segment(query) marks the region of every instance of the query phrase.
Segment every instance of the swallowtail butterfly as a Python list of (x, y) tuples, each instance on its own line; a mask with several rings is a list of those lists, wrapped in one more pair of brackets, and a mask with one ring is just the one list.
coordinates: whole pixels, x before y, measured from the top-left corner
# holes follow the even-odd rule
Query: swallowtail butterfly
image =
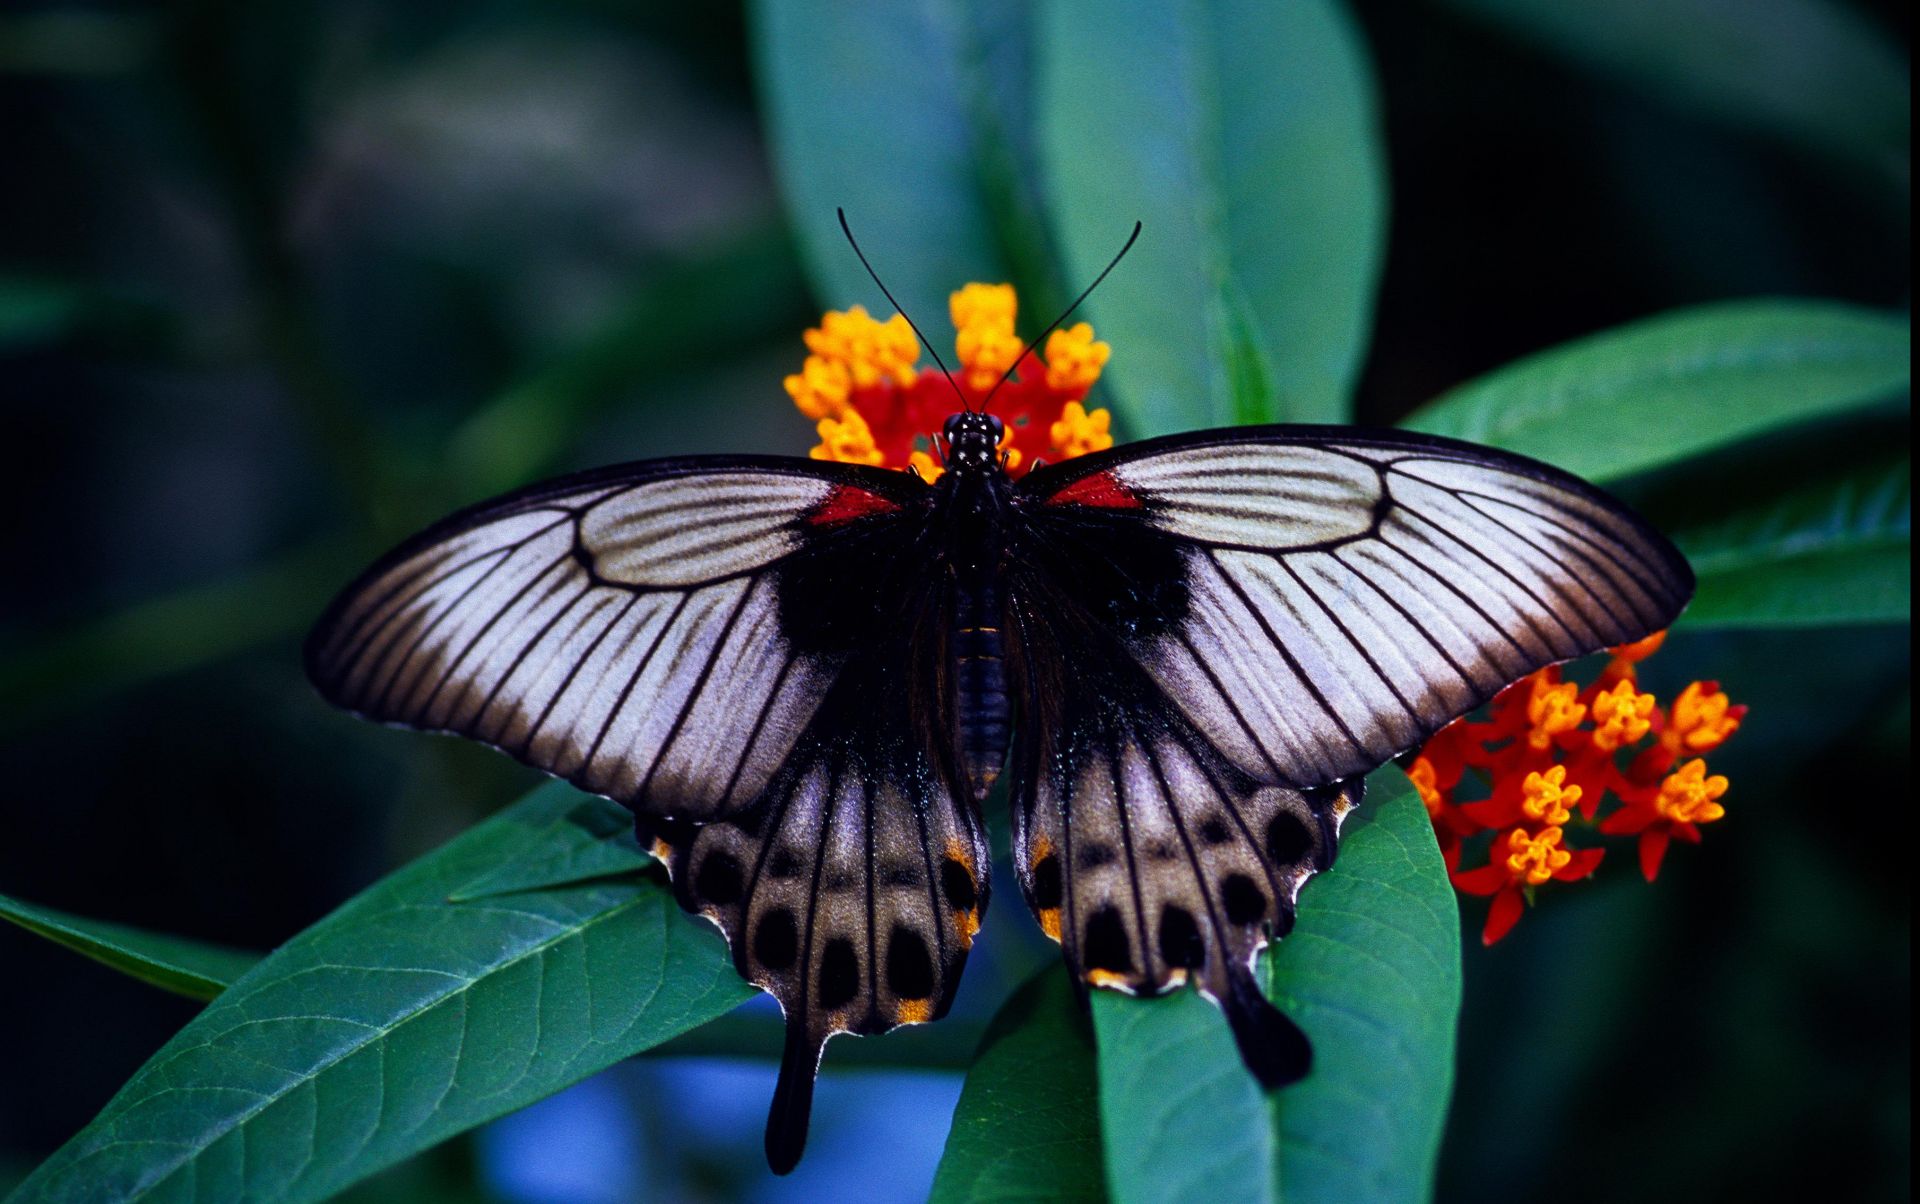
[(990, 855), (979, 805), (1006, 768), (1015, 864), (1023, 897), (1082, 983), (1151, 994), (1190, 980), (1223, 1008), (1249, 1069), (1271, 1088), (1307, 1073), (1309, 1041), (1255, 984), (1256, 953), (1290, 928), (1302, 883), (1333, 863), (1341, 822), (1360, 801), (1364, 776), (1533, 670), (1663, 630), (1692, 595), (1692, 572), (1668, 540), (1602, 491), (1542, 463), (1461, 442), (1394, 431), (1304, 426), (1245, 427), (1161, 437), (1037, 468), (1015, 481), (997, 456), (1001, 420), (973, 409), (946, 420), (941, 477), (791, 457), (710, 456), (631, 463), (549, 481), (456, 514), (390, 552), (333, 602), (307, 644), (308, 673), (328, 699), (365, 717), (468, 737), (631, 808), (684, 908), (720, 925), (741, 975), (782, 1003), (788, 1034), (766, 1138), (769, 1164), (784, 1173), (800, 1158), (818, 1063), (828, 1037), (938, 1019), (948, 1010), (988, 900)]

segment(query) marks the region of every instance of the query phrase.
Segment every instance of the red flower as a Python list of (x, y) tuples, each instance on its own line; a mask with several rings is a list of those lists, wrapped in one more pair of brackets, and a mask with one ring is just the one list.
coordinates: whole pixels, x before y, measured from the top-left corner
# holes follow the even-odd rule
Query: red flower
[[(1715, 749), (1738, 729), (1747, 708), (1732, 704), (1715, 682), (1693, 682), (1668, 709), (1637, 686), (1637, 665), (1660, 648), (1664, 634), (1614, 649), (1597, 678), (1583, 688), (1552, 666), (1504, 689), (1489, 705), (1485, 720), (1462, 719), (1435, 734), (1407, 770), (1425, 804), (1453, 882), (1463, 893), (1492, 897), (1482, 939), (1490, 945), (1508, 933), (1542, 885), (1587, 878), (1605, 856), (1601, 848), (1572, 849), (1563, 843), (1567, 827), (1579, 827), (1606, 836), (1637, 836), (1643, 874), (1651, 882), (1672, 839), (1699, 842), (1699, 825), (1722, 818), (1726, 778), (1706, 776), (1704, 762), (1697, 759), (1674, 771), (1678, 758)], [(1463, 871), (1459, 867), (1468, 843), (1490, 832), (1487, 865)], [(1485, 792), (1462, 800), (1462, 792), (1484, 784)]]
[(1622, 794), (1624, 806), (1601, 824), (1600, 831), (1606, 835), (1638, 835), (1640, 864), (1646, 881), (1654, 881), (1672, 837), (1696, 844), (1700, 842), (1699, 825), (1719, 820), (1725, 815), (1725, 809), (1718, 801), (1730, 787), (1727, 777), (1716, 775), (1707, 777), (1705, 760), (1694, 759), (1663, 779), (1656, 788), (1635, 788)]
[(1452, 880), (1457, 889), (1469, 894), (1494, 896), (1482, 934), (1483, 944), (1490, 945), (1505, 937), (1524, 911), (1523, 900), (1530, 900), (1533, 889), (1553, 880), (1574, 881), (1589, 877), (1604, 857), (1604, 849), (1569, 849), (1563, 846), (1563, 828), (1551, 825), (1535, 833), (1524, 827), (1514, 827), (1492, 845), (1494, 860), (1479, 869), (1453, 873)]

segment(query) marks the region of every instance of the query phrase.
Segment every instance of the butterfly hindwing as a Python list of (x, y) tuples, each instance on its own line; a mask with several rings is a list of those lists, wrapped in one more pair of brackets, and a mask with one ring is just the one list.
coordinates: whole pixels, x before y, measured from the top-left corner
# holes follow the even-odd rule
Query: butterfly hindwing
[(1094, 986), (1153, 994), (1191, 981), (1225, 1009), (1248, 1066), (1270, 1087), (1302, 1077), (1311, 1056), (1303, 1034), (1266, 1001), (1253, 976), (1254, 958), (1270, 938), (1290, 930), (1299, 890), (1309, 877), (1333, 864), (1340, 823), (1360, 800), (1361, 778), (1303, 792), (1251, 776), (1215, 747), (1126, 651), (1114, 628), (1040, 577), (1028, 577), (1013, 610), (1016, 680), (1023, 684), (1023, 713), (1012, 781), (1015, 864), (1030, 905), (1047, 934), (1060, 941), (1076, 978)]
[(690, 830), (663, 823), (650, 827), (685, 908), (710, 918), (727, 933), (739, 973), (778, 998), (787, 1016), (787, 1042), (767, 1134), (768, 1162), (781, 1173), (795, 1165), (804, 1144), (812, 1085), (824, 1043), (837, 1032), (872, 1034), (943, 1017), (949, 1006), (987, 901), (990, 857), (976, 810), (925, 724), (939, 710), (920, 641), (933, 635), (922, 616), (911, 631), (874, 631), (875, 654), (851, 661), (821, 704), (788, 761), (751, 809)]

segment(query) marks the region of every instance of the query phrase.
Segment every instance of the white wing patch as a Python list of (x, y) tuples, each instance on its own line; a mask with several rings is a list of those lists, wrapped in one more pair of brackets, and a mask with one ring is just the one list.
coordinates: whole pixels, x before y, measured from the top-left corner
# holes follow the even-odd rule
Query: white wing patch
[(1116, 469), (1114, 475), (1129, 489), (1146, 492), (1166, 504), (1156, 516), (1159, 525), (1175, 534), (1212, 544), (1262, 547), (1299, 545), (1361, 536), (1371, 528), (1373, 508), (1381, 496), (1380, 475), (1372, 465), (1312, 447), (1222, 444), (1174, 456), (1149, 458)]
[(762, 566), (794, 550), (795, 536), (788, 521), (827, 497), (832, 485), (816, 478), (755, 473), (711, 473), (650, 482), (616, 492), (585, 511), (580, 522), (582, 544), (593, 557), (595, 573), (608, 581), (640, 587), (667, 588), (688, 586)]

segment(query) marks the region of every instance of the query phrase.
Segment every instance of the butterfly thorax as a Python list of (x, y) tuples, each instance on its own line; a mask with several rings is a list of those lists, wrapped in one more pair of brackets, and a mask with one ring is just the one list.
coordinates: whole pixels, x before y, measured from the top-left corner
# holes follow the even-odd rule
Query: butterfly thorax
[(985, 797), (1003, 766), (1010, 742), (1011, 712), (1006, 686), (1002, 580), (1007, 542), (1003, 525), (1011, 510), (1012, 483), (1001, 464), (997, 446), (1003, 430), (999, 420), (983, 414), (967, 413), (953, 415), (946, 423), (946, 472), (939, 483), (938, 507), (944, 518), (945, 558), (950, 575), (952, 612), (948, 656), (957, 740), (971, 791), (976, 799)]

